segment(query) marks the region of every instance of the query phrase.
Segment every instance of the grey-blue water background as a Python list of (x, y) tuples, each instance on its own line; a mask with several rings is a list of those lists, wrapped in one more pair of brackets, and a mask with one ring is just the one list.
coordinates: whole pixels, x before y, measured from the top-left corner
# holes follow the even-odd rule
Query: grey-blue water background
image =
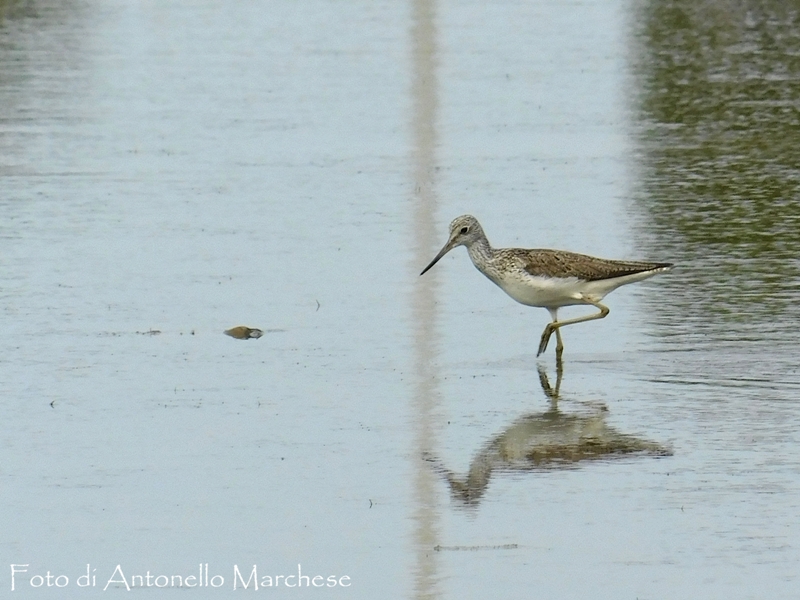
[[(800, 417), (798, 361), (800, 278), (800, 24), (794, 2), (542, 2), (190, 1), (2, 0), (0, 4), (0, 417), (0, 591), (10, 596), (10, 564), (27, 564), (13, 598), (115, 597), (129, 593), (119, 583), (101, 591), (118, 563), (127, 575), (194, 575), (201, 563), (226, 580), (223, 588), (148, 588), (151, 597), (221, 598), (231, 594), (234, 566), (272, 576), (297, 572), (350, 577), (350, 588), (263, 590), (281, 598), (796, 598), (800, 587)], [(552, 350), (537, 362), (534, 352), (548, 313), (516, 304), (474, 270), (463, 250), (456, 249), (422, 279), (416, 275), (445, 241), (449, 219), (466, 212), (478, 215), (495, 246), (557, 247), (607, 257), (674, 261), (677, 270), (609, 295), (610, 317), (565, 330), (565, 371), (557, 410), (542, 391), (537, 363), (554, 379)], [(672, 450), (673, 455), (570, 462), (543, 467), (513, 454), (514, 440), (547, 420), (603, 428)], [(235, 324), (263, 328), (264, 338), (244, 342), (221, 334)], [(30, 577), (68, 575), (68, 589), (31, 588)], [(76, 587), (88, 563), (97, 586)]]

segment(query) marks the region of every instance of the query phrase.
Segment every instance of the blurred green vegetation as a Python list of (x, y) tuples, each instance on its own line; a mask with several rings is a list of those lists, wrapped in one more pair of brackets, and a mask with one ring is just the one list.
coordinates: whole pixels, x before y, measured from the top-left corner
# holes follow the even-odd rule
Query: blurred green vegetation
[(0, 28), (4, 25), (5, 21), (18, 18), (36, 16), (36, 6), (34, 0), (0, 0)]
[[(643, 208), (651, 247), (658, 258), (680, 263), (669, 292), (677, 298), (677, 308), (691, 320), (715, 322), (708, 314), (724, 315), (718, 322), (767, 322), (778, 311), (792, 310), (800, 296), (800, 4), (793, 2), (676, 1), (652, 1), (636, 10), (633, 55), (641, 171), (637, 201)], [(692, 318), (694, 308), (701, 314)]]

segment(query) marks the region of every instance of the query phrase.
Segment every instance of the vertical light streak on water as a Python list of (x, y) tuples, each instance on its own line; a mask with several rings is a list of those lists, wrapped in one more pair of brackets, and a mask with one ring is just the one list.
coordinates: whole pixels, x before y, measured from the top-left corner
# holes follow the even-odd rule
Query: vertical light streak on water
[[(416, 547), (415, 597), (421, 599), (436, 598), (436, 561), (432, 557), (432, 551), (437, 542), (438, 530), (434, 494), (434, 475), (420, 456), (433, 450), (434, 429), (431, 424), (438, 397), (434, 372), (435, 340), (433, 334), (435, 323), (435, 277), (427, 277), (414, 283), (412, 314), (414, 326), (414, 358), (416, 381), (413, 403), (416, 433), (412, 455), (416, 468), (414, 472), (414, 539)], [(412, 98), (413, 102), (412, 126), (414, 195), (413, 238), (415, 246), (413, 270), (420, 269), (435, 253), (435, 216), (436, 198), (434, 185), (437, 105), (435, 0), (414, 0), (411, 37), (413, 66)]]

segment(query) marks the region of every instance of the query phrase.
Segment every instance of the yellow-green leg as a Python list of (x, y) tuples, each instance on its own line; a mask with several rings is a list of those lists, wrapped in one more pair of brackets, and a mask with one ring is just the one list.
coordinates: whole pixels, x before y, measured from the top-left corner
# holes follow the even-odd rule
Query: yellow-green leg
[(560, 328), (556, 328), (555, 331), (557, 339), (556, 353), (557, 363), (561, 362), (564, 347), (563, 342), (561, 335)]
[(583, 301), (598, 308), (600, 312), (585, 316), (562, 321), (558, 321), (557, 316), (557, 308), (553, 309), (548, 309), (553, 317), (553, 322), (547, 324), (542, 334), (537, 356), (541, 355), (546, 349), (551, 335), (555, 332), (557, 337), (556, 356), (559, 361), (563, 352), (563, 343), (560, 332), (560, 328), (564, 326), (603, 318), (608, 315), (610, 311), (606, 306), (596, 302), (585, 300)]

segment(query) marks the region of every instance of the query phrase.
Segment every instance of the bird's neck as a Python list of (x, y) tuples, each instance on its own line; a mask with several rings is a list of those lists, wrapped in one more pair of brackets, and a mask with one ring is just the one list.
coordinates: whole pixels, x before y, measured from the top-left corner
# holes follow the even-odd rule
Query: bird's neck
[(472, 261), (479, 269), (483, 266), (490, 262), (494, 254), (494, 250), (491, 246), (487, 238), (484, 236), (479, 238), (467, 247), (469, 255)]

